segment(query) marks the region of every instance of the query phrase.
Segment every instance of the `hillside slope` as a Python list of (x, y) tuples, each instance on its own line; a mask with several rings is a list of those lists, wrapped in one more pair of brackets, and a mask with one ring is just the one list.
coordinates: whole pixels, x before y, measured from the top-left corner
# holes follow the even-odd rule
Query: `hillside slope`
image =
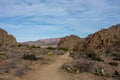
[(12, 35), (9, 34), (4, 30), (0, 28), (0, 44), (16, 44), (17, 43), (16, 38)]

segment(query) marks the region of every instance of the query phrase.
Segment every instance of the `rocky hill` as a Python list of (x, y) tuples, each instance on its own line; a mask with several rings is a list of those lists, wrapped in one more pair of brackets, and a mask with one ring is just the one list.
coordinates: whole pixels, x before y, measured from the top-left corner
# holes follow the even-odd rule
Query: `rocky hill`
[(61, 39), (58, 44), (58, 48), (63, 48), (67, 49), (72, 50), (76, 44), (82, 41), (83, 41), (83, 39), (78, 37), (79, 36), (71, 35), (69, 36), (68, 36), (61, 38)]
[(0, 28), (0, 44), (16, 44), (17, 43), (16, 38), (12, 35), (9, 34), (4, 30)]
[[(106, 50), (110, 49), (108, 50), (120, 50), (120, 24), (118, 25), (116, 25), (111, 27), (107, 29), (103, 29), (95, 33), (90, 35), (86, 38), (83, 46), (82, 47), (82, 48), (93, 49)], [(75, 45), (78, 46), (74, 48), (76, 49), (80, 49), (81, 47), (81, 45), (77, 44), (79, 45)]]
[(46, 46), (57, 45), (60, 39), (61, 38), (51, 38), (49, 39), (43, 39), (35, 41), (22, 42), (25, 44), (38, 46)]

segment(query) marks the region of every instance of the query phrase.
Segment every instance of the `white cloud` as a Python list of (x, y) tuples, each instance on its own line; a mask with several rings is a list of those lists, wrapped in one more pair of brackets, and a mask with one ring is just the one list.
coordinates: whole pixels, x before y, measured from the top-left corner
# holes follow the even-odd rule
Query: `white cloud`
[[(32, 32), (31, 28), (36, 31), (33, 31), (33, 32), (41, 30), (42, 30), (41, 33), (52, 32), (53, 30), (53, 32), (57, 31), (56, 34), (58, 33), (58, 34), (62, 31), (66, 34), (71, 33), (79, 33), (79, 32), (88, 34), (93, 32), (96, 30), (100, 29), (99, 25), (103, 25), (103, 27), (105, 26), (114, 24), (119, 23), (120, 11), (120, 7), (118, 3), (120, 3), (120, 1), (118, 0), (111, 1), (109, 0), (0, 0), (0, 25), (7, 29), (10, 29), (11, 31), (19, 29), (20, 30), (23, 28), (28, 29), (29, 26), (30, 28), (28, 33)], [(38, 30), (34, 29), (35, 28), (36, 26)], [(66, 28), (67, 26), (68, 30)], [(74, 30), (71, 30), (72, 29)], [(65, 32), (66, 30), (66, 33)], [(26, 33), (27, 35), (27, 32)]]

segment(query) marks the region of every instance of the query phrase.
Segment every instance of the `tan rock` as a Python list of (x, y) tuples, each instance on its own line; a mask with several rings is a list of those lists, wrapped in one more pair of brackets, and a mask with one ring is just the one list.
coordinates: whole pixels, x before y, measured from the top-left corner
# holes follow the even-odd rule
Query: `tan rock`
[(93, 49), (98, 49), (102, 50), (107, 49), (116, 50), (120, 50), (120, 24), (118, 25), (116, 25), (111, 27), (107, 29), (103, 29), (91, 35), (90, 35), (87, 37), (83, 46), (84, 48)]
[(65, 48), (71, 50), (73, 49), (75, 45), (81, 41), (82, 39), (77, 36), (73, 35), (69, 35), (71, 36), (67, 36), (63, 38), (62, 37), (58, 44), (58, 48)]
[(9, 35), (5, 30), (1, 29), (0, 30), (0, 44), (16, 44), (17, 42), (14, 36), (13, 35)]

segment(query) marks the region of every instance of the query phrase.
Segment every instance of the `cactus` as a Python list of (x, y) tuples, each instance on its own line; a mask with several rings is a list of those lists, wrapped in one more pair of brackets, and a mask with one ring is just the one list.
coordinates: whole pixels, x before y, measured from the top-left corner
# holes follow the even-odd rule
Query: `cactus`
[(94, 70), (93, 74), (103, 76), (105, 75), (105, 72), (103, 68), (95, 68), (95, 72)]

